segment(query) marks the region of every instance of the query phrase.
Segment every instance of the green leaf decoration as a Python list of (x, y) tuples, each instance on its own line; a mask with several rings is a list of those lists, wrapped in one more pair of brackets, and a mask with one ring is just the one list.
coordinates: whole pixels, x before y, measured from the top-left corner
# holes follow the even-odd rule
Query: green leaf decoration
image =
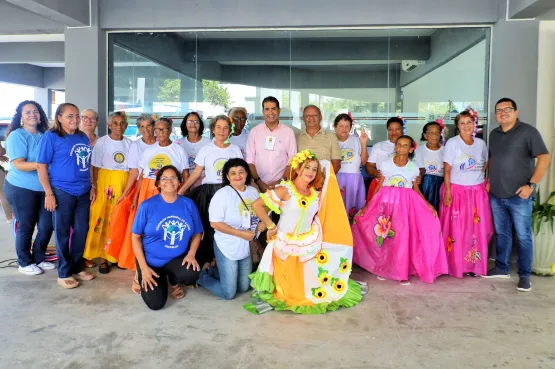
[(388, 232), (388, 233), (387, 237), (390, 238), (392, 238), (395, 234), (395, 232), (391, 230)]
[(343, 263), (348, 261), (348, 259), (346, 258), (340, 257), (340, 265), (343, 264)]
[(537, 189), (535, 200), (533, 204), (532, 215), (532, 226), (533, 232), (537, 235), (540, 231), (542, 227), (543, 223), (549, 223), (552, 233), (554, 230), (555, 205), (552, 202), (552, 200), (555, 196), (555, 191), (551, 192), (546, 201), (542, 203), (539, 188)]
[(329, 272), (328, 271), (323, 269), (322, 267), (318, 267), (318, 277), (320, 277), (325, 274), (329, 274)]
[(339, 281), (339, 278), (333, 278), (332, 277), (331, 282), (332, 285)]
[(383, 245), (384, 239), (383, 237), (379, 236), (376, 239), (376, 241), (378, 245), (379, 246), (381, 247)]

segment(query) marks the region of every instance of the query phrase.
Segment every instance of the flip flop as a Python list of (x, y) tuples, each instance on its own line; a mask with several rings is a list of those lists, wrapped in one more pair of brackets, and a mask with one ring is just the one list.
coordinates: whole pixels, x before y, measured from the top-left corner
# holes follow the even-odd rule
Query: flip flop
[(185, 293), (182, 288), (178, 285), (173, 286), (171, 285), (169, 286), (170, 290), (171, 296), (176, 299), (181, 299), (185, 297)]
[(134, 294), (140, 295), (141, 293), (141, 287), (138, 280), (138, 275), (136, 272), (135, 275), (132, 286), (132, 290)]
[(108, 274), (110, 271), (110, 267), (107, 261), (105, 261), (99, 265), (99, 273), (104, 274)]

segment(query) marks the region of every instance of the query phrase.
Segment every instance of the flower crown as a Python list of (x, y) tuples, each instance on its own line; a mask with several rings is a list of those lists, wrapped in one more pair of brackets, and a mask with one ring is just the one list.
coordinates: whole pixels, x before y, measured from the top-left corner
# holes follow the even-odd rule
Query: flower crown
[(469, 105), (465, 110), (470, 114), (474, 122), (473, 136), (475, 137), (477, 133), (478, 130), (479, 116), (478, 112), (473, 108)]
[(314, 159), (316, 158), (315, 154), (314, 154), (307, 149), (304, 150), (296, 154), (290, 161), (290, 165), (292, 169), (297, 169), (305, 160), (310, 159)]
[(403, 117), (399, 115), (398, 118), (402, 120), (402, 125), (403, 135), (407, 135), (408, 134), (407, 121), (407, 120), (403, 118)]

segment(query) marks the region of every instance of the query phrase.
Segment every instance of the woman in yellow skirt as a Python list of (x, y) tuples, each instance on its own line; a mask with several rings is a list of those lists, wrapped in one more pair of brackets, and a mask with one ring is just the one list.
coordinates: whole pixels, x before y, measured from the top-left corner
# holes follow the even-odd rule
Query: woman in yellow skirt
[[(155, 185), (156, 173), (163, 167), (169, 165), (175, 166), (182, 174), (184, 183), (188, 179), (189, 175), (188, 169), (189, 169), (188, 159), (186, 151), (177, 143), (171, 142), (170, 137), (173, 123), (171, 119), (167, 118), (160, 118), (155, 122), (154, 131), (158, 141), (145, 149), (139, 162), (139, 179), (135, 193), (131, 204), (131, 208), (128, 225), (125, 231), (125, 236), (121, 251), (127, 253), (132, 252), (132, 236), (131, 229), (135, 215), (139, 205), (145, 200), (160, 193)], [(132, 288), (133, 292), (140, 294), (140, 286), (138, 283), (138, 275), (135, 274)]]
[(110, 224), (110, 233), (105, 248), (108, 255), (118, 260), (118, 267), (135, 271), (136, 266), (135, 261), (135, 256), (132, 248), (124, 248), (123, 246), (126, 233), (131, 232), (131, 228), (134, 218), (134, 211), (131, 217), (131, 205), (136, 193), (139, 176), (139, 165), (144, 151), (155, 143), (154, 128), (155, 121), (152, 115), (146, 114), (142, 114), (137, 118), (136, 125), (142, 137), (132, 143), (129, 150), (128, 159), (129, 174), (126, 186), (122, 194), (116, 201), (116, 205), (112, 213)]
[(112, 212), (115, 206), (116, 199), (120, 197), (126, 185), (128, 176), (128, 156), (131, 140), (123, 136), (127, 126), (127, 118), (124, 112), (116, 112), (111, 115), (108, 127), (111, 133), (98, 139), (93, 149), (91, 161), (92, 170), (92, 184), (96, 189), (98, 195), (90, 210), (89, 228), (83, 257), (89, 261), (100, 258), (99, 273), (104, 274), (109, 273), (110, 269), (108, 262), (117, 262), (117, 260), (106, 253), (105, 245), (109, 235), (109, 224)]
[[(270, 309), (291, 311), (304, 314), (320, 314), (343, 307), (352, 307), (362, 300), (361, 285), (349, 279), (351, 271), (353, 250), (353, 240), (346, 212), (337, 210), (343, 208), (343, 202), (336, 178), (329, 161), (323, 163), (326, 176), (324, 184), (321, 164), (310, 151), (306, 150), (294, 156), (290, 163), (292, 170), (291, 180), (284, 182), (273, 190), (269, 190), (251, 205), (256, 214), (268, 229), (268, 243), (257, 271), (250, 275), (251, 285), (255, 290), (253, 295), (258, 301), (245, 305), (246, 309), (254, 313), (261, 313)], [(268, 209), (281, 214), (279, 223), (275, 225), (267, 214)]]

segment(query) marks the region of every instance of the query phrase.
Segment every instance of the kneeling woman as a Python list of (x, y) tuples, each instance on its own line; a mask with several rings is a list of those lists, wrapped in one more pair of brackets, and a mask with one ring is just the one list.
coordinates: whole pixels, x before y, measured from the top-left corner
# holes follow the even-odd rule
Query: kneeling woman
[(356, 217), (352, 229), (355, 244), (354, 249), (354, 263), (374, 274), (381, 280), (386, 279), (399, 280), (403, 286), (409, 284), (409, 275), (415, 275), (424, 283), (432, 283), (439, 275), (447, 273), (447, 263), (443, 240), (441, 234), (441, 226), (435, 209), (424, 198), (415, 182), (419, 172), (418, 166), (412, 158), (414, 154), (414, 140), (409, 136), (402, 136), (397, 139), (395, 146), (396, 155), (380, 165), (382, 175), (376, 193), (366, 209), (362, 209)]
[(177, 191), (182, 182), (181, 172), (171, 164), (160, 169), (156, 176), (155, 185), (161, 193), (142, 202), (135, 217), (132, 229), (132, 238), (133, 248), (137, 261), (138, 280), (141, 287), (141, 296), (149, 308), (153, 310), (158, 310), (164, 307), (168, 296), (168, 282), (172, 297), (179, 299), (184, 297), (184, 292), (178, 284), (194, 285), (198, 279), (200, 268), (195, 258), (196, 252), (199, 246), (203, 229), (198, 211), (192, 200), (178, 195)]
[[(245, 306), (247, 310), (256, 313), (269, 306), (277, 310), (290, 310), (297, 313), (318, 314), (336, 310), (340, 307), (352, 307), (362, 300), (360, 285), (349, 280), (353, 248), (347, 213), (336, 210), (343, 207), (342, 197), (333, 171), (329, 162), (325, 161), (326, 180), (322, 187), (323, 178), (320, 163), (310, 151), (306, 150), (294, 156), (290, 163), (292, 169), (291, 180), (263, 194), (253, 205), (254, 212), (268, 228), (268, 243), (257, 271), (250, 276), (255, 295), (265, 303), (252, 303)], [(277, 227), (268, 215), (266, 206), (281, 215)]]
[(258, 199), (259, 195), (258, 191), (253, 187), (246, 185), (252, 181), (247, 162), (239, 158), (234, 158), (227, 161), (223, 168), (222, 178), (224, 187), (217, 191), (210, 202), (209, 211), (210, 225), (215, 229), (214, 244), (214, 249), (217, 267), (211, 267), (206, 271), (200, 273), (199, 284), (223, 299), (233, 299), (237, 292), (246, 292), (249, 287), (249, 275), (252, 271), (252, 263), (249, 246), (249, 241), (253, 239), (259, 223), (252, 210), (252, 203)]

